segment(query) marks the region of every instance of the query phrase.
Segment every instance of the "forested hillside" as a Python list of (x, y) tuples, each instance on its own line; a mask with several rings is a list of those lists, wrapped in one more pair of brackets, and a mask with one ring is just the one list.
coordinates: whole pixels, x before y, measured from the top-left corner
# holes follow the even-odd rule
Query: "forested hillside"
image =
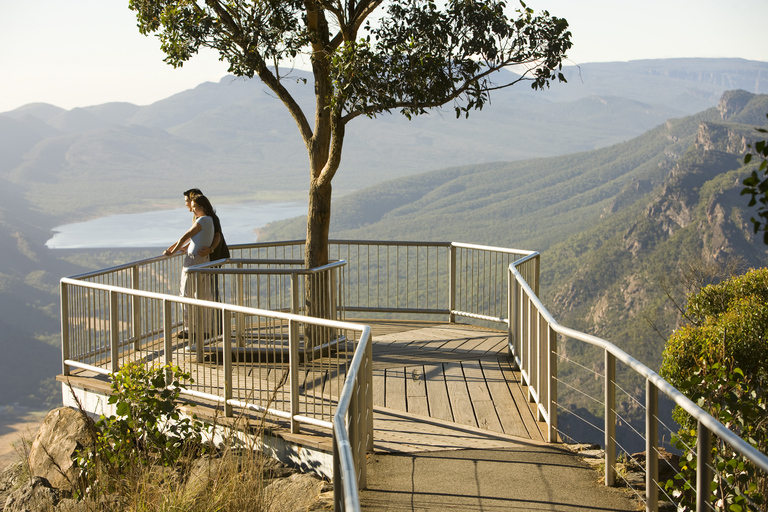
[[(742, 258), (747, 266), (765, 265), (767, 248), (755, 240), (746, 208), (747, 198), (740, 197), (741, 181), (749, 172), (741, 164), (749, 142), (759, 137), (753, 127), (764, 124), (768, 96), (736, 91), (725, 94), (717, 107), (692, 116), (669, 121), (632, 140), (603, 149), (566, 156), (447, 169), (387, 182), (341, 198), (335, 203), (330, 237), (345, 239), (451, 240), (541, 251), (542, 255), (542, 296), (561, 323), (608, 338), (653, 368), (659, 368), (664, 337), (678, 324), (677, 310), (668, 302), (657, 276), (672, 276), (683, 264), (724, 262), (730, 258)], [(304, 219), (299, 218), (270, 225), (262, 239), (293, 239), (303, 237)]]

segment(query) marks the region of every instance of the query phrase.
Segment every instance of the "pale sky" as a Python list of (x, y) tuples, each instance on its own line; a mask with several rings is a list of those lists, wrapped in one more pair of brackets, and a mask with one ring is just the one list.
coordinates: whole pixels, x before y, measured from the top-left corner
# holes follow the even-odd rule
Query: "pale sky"
[[(34, 102), (50, 103), (68, 109), (118, 101), (146, 105), (207, 81), (217, 81), (226, 74), (227, 66), (213, 54), (198, 55), (179, 70), (165, 64), (157, 39), (139, 34), (133, 12), (128, 9), (128, 0), (0, 0), (0, 113)], [(765, 38), (765, 24), (768, 19), (768, 0), (570, 0), (528, 0), (527, 5), (538, 12), (544, 9), (569, 21), (574, 46), (568, 55), (571, 64), (679, 57), (734, 58), (768, 61), (768, 42)], [(509, 7), (518, 5), (516, 0), (508, 0)]]

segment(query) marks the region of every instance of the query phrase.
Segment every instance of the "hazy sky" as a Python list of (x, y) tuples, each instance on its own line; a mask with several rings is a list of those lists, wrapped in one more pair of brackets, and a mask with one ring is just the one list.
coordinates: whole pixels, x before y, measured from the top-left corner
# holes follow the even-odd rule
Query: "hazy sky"
[[(0, 113), (33, 102), (47, 102), (67, 109), (116, 101), (145, 105), (209, 80), (217, 80), (226, 74), (226, 65), (218, 61), (214, 54), (199, 55), (179, 70), (164, 64), (157, 39), (139, 34), (133, 14), (127, 7), (129, 0), (0, 0)], [(768, 61), (768, 45), (765, 40), (768, 0), (563, 0), (530, 0), (526, 3), (537, 11), (548, 9), (551, 14), (568, 19), (573, 35), (573, 48), (569, 53), (571, 64), (681, 57), (737, 57), (751, 60)], [(507, 0), (510, 6), (517, 5), (516, 0)]]

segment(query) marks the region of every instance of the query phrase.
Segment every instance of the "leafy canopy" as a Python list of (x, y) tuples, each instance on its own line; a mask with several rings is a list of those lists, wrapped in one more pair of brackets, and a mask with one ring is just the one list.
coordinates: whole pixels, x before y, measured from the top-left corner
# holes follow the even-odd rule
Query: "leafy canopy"
[[(129, 7), (136, 12), (140, 31), (146, 35), (157, 32), (168, 64), (181, 66), (202, 48), (213, 48), (229, 66), (229, 72), (242, 77), (258, 76), (274, 89), (280, 80), (278, 64), (309, 54), (317, 80), (331, 80), (325, 88), (327, 103), (346, 115), (345, 121), (361, 114), (371, 116), (398, 108), (407, 116), (424, 113), (428, 109), (454, 101), (457, 114), (482, 107), (488, 99), (488, 91), (530, 79), (534, 88), (544, 87), (552, 80), (565, 80), (559, 70), (566, 51), (571, 47), (567, 21), (550, 15), (546, 11), (537, 16), (521, 2), (517, 19), (511, 21), (505, 14), (506, 3), (498, 1), (449, 0), (442, 9), (432, 0), (392, 0), (377, 21), (369, 19), (383, 0), (354, 1), (244, 0), (129, 0)], [(498, 85), (491, 81), (492, 72), (511, 65), (523, 65), (523, 75)]]

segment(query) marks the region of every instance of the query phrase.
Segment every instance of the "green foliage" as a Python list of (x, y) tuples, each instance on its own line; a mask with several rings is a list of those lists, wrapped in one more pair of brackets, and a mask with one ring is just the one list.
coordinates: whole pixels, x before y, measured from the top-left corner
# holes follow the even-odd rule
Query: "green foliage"
[[(758, 158), (763, 158), (758, 168), (754, 170), (743, 182), (745, 186), (741, 193), (743, 195), (750, 195), (749, 207), (755, 206), (758, 202), (762, 205), (758, 208), (757, 214), (757, 218), (751, 217), (755, 234), (763, 230), (763, 242), (768, 245), (768, 140), (757, 141), (751, 148)], [(752, 157), (752, 153), (747, 153), (744, 157), (744, 164), (750, 164)], [(757, 132), (768, 133), (768, 130), (761, 128), (757, 128)]]
[(111, 387), (113, 392), (108, 403), (116, 406), (116, 415), (103, 416), (94, 424), (94, 448), (81, 451), (77, 459), (86, 493), (104, 490), (113, 493), (124, 479), (138, 468), (153, 466), (174, 467), (183, 460), (200, 454), (206, 450), (202, 435), (206, 427), (194, 417), (183, 417), (178, 407), (180, 394), (184, 387), (183, 382), (193, 382), (189, 374), (174, 366), (155, 367), (148, 369), (137, 362), (123, 366), (112, 378)]
[[(714, 285), (706, 286), (699, 292), (689, 297), (686, 312), (689, 323), (676, 330), (670, 338), (664, 353), (661, 375), (701, 407), (764, 454), (768, 445), (768, 305), (768, 268), (762, 268)], [(766, 490), (766, 477), (747, 460), (716, 437), (713, 446), (713, 463), (717, 471), (712, 488), (712, 500), (717, 510), (751, 510), (762, 503)], [(690, 487), (695, 480), (696, 458), (691, 449), (697, 442), (695, 424), (688, 414), (678, 408), (674, 416), (681, 426), (675, 441), (678, 447), (687, 453), (681, 462), (681, 475), (675, 480), (668, 481), (666, 487), (680, 499), (685, 510), (691, 509), (696, 491)]]
[[(768, 396), (766, 392), (766, 373), (755, 376), (746, 375), (741, 369), (731, 367), (725, 364), (716, 363), (706, 368), (697, 370), (683, 383), (679, 389), (764, 454), (768, 445)], [(736, 512), (744, 510), (765, 510), (759, 508), (764, 502), (766, 487), (766, 478), (750, 461), (732, 449), (718, 437), (712, 445), (712, 464), (716, 471), (716, 476), (712, 483), (711, 501), (717, 510), (727, 510)], [(689, 426), (681, 429), (673, 439), (673, 444), (684, 453), (680, 463), (680, 473), (665, 483), (666, 490), (675, 498), (680, 500), (678, 510), (695, 510), (697, 457), (694, 448), (697, 442), (697, 431)]]
[(750, 375), (768, 372), (768, 268), (761, 268), (715, 285), (709, 285), (688, 299), (686, 314), (690, 323), (677, 329), (670, 338), (664, 351), (661, 373), (670, 383), (679, 388), (696, 372), (712, 365), (730, 363)]

